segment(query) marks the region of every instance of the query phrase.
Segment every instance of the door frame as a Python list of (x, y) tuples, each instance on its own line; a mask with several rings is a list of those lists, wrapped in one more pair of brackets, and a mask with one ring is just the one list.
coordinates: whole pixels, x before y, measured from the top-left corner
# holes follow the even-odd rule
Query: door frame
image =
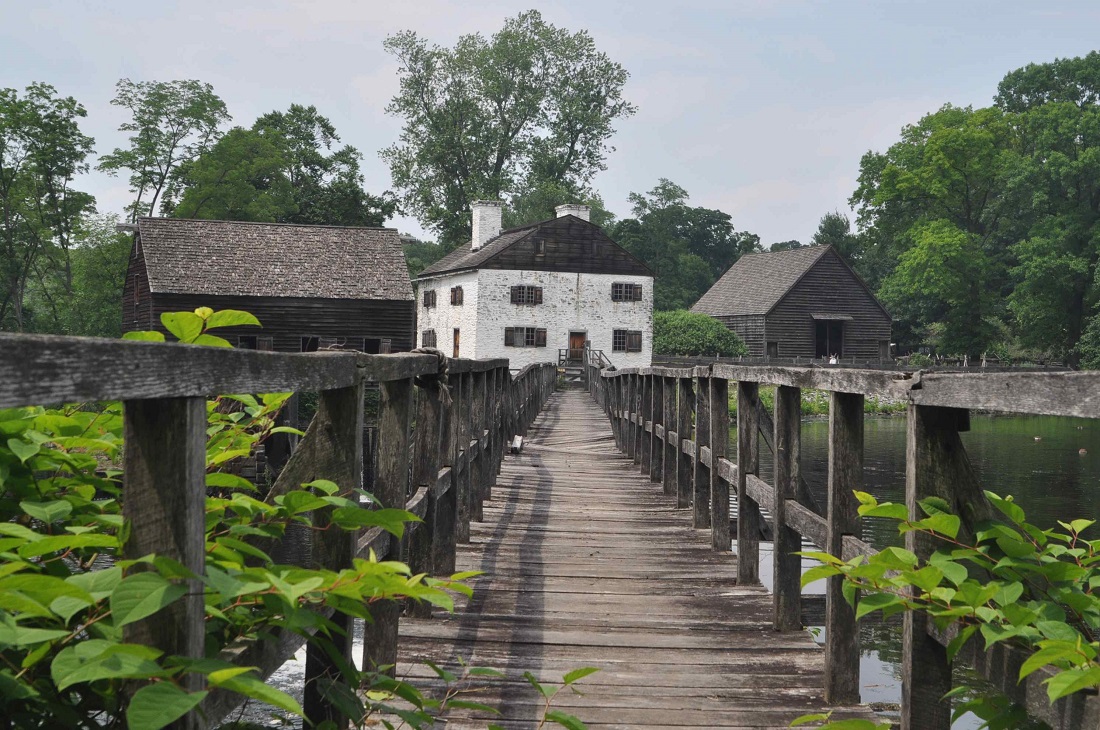
[[(581, 330), (569, 329), (567, 336), (567, 346), (568, 358), (570, 361), (583, 360), (584, 343), (588, 342), (588, 330)], [(580, 335), (584, 337), (580, 348), (573, 348), (573, 335)], [(574, 351), (579, 349), (580, 356), (574, 359)]]

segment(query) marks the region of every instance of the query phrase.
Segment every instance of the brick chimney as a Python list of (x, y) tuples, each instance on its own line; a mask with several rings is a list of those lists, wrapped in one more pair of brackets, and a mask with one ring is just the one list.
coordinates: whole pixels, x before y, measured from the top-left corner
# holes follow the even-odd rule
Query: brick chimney
[(572, 215), (586, 221), (590, 221), (590, 206), (579, 204), (564, 204), (556, 207), (555, 210), (556, 217), (562, 217), (566, 215)]
[(503, 203), (499, 201), (491, 201), (479, 200), (471, 202), (472, 226), (472, 250), (476, 251), (488, 241), (497, 236), (501, 232), (502, 209)]

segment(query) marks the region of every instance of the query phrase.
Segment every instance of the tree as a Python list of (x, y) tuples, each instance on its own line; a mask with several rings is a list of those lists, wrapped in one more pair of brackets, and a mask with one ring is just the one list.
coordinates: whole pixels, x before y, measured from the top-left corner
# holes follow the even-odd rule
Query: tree
[(810, 246), (830, 245), (852, 266), (861, 259), (860, 242), (858, 238), (851, 230), (851, 223), (848, 217), (838, 211), (826, 214), (821, 218), (818, 229), (810, 241)]
[(685, 356), (717, 356), (732, 357), (748, 354), (747, 347), (737, 335), (716, 319), (708, 315), (695, 313), (684, 310), (654, 312), (653, 354), (658, 355)]
[(502, 224), (505, 229), (518, 227), (554, 218), (557, 206), (571, 203), (584, 204), (590, 206), (590, 222), (608, 230), (614, 223), (616, 216), (605, 208), (602, 198), (597, 194), (580, 191), (568, 185), (551, 182), (546, 182), (535, 188), (513, 195), (502, 212)]
[(684, 309), (689, 307), (743, 254), (761, 250), (758, 235), (735, 231), (729, 215), (721, 211), (687, 206), (688, 196), (686, 190), (663, 177), (655, 188), (645, 194), (633, 193), (629, 197), (633, 205), (633, 218), (623, 220), (613, 227), (612, 237), (651, 268), (657, 274), (654, 286), (655, 310)]
[[(0, 292), (0, 328), (56, 330), (74, 290), (71, 257), (74, 228), (82, 215), (94, 208), (94, 198), (70, 187), (76, 175), (87, 170), (86, 159), (95, 140), (81, 133), (78, 120), (86, 115), (85, 109), (71, 97), (59, 98), (54, 87), (44, 84), (31, 84), (21, 98), (16, 89), (0, 89), (0, 253), (0, 274), (3, 288)], [(37, 288), (35, 311), (27, 311), (28, 289)]]
[(797, 240), (786, 241), (773, 243), (769, 248), (770, 251), (787, 251), (807, 247)]
[(181, 166), (179, 176), (184, 192), (173, 213), (175, 217), (270, 222), (285, 220), (297, 212), (292, 184), (286, 173), (288, 164), (281, 135), (266, 134), (238, 127), (229, 131), (199, 158)]
[(437, 232), (441, 243), (449, 248), (470, 239), (469, 202), (475, 199), (506, 199), (553, 184), (564, 186), (573, 194), (586, 192), (589, 181), (604, 165), (615, 120), (634, 114), (635, 108), (621, 97), (628, 73), (598, 49), (586, 31), (573, 33), (546, 23), (534, 9), (506, 20), (503, 28), (487, 40), (479, 34), (463, 36), (452, 49), (432, 45), (410, 30), (388, 37), (384, 48), (400, 62), (400, 90), (386, 110), (405, 119), (400, 142), (382, 151), (406, 210), (417, 216), (425, 226)]
[(285, 161), (284, 172), (290, 183), (295, 210), (277, 219), (290, 223), (358, 226), (380, 226), (395, 213), (396, 200), (388, 193), (376, 197), (363, 190), (363, 176), (360, 169), (361, 152), (348, 144), (334, 149), (340, 138), (330, 120), (319, 113), (315, 106), (292, 104), (287, 112), (272, 112), (259, 118), (253, 126), (253, 131), (280, 140)]
[(132, 237), (117, 230), (118, 218), (113, 215), (89, 215), (80, 220), (75, 233), (75, 245), (72, 252), (73, 292), (64, 333), (83, 336), (121, 337), (121, 303), (131, 249), (133, 244)]
[(410, 277), (415, 278), (426, 268), (442, 258), (448, 252), (443, 247), (433, 242), (420, 240), (406, 234), (402, 235), (403, 250)]
[(136, 199), (127, 208), (131, 222), (140, 216), (155, 213), (159, 202), (166, 211), (173, 210), (177, 188), (176, 174), (179, 166), (195, 159), (219, 138), (219, 127), (230, 120), (225, 104), (213, 91), (212, 86), (195, 80), (163, 82), (135, 82), (123, 78), (116, 86), (116, 96), (111, 103), (129, 109), (133, 118), (120, 126), (120, 131), (131, 132), (129, 149), (116, 148), (112, 153), (101, 157), (98, 169), (114, 174), (124, 169), (130, 172), (129, 182)]

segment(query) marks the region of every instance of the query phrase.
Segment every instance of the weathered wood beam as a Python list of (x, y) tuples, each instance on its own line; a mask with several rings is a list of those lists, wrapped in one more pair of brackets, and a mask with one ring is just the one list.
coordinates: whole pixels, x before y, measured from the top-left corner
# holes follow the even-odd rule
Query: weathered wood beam
[(773, 624), (776, 631), (800, 630), (801, 558), (796, 554), (801, 548), (801, 535), (787, 523), (787, 502), (796, 496), (800, 473), (801, 411), (801, 392), (799, 388), (778, 385), (775, 396), (774, 467), (775, 480), (772, 507), (774, 547), (773, 562)]
[(732, 550), (730, 530), (730, 483), (720, 478), (718, 466), (719, 461), (727, 456), (729, 441), (729, 415), (728, 382), (722, 379), (710, 378), (709, 383), (710, 406), (708, 410), (710, 422), (709, 426), (710, 440), (709, 496), (711, 521), (712, 547), (716, 551), (727, 552)]
[(924, 373), (919, 382), (910, 393), (911, 402), (917, 405), (975, 409), (1047, 415), (1100, 418), (1100, 372), (1021, 373)]
[(759, 463), (759, 440), (756, 403), (759, 396), (757, 382), (738, 381), (738, 408), (737, 413), (738, 459), (737, 482), (738, 522), (737, 538), (738, 570), (738, 583), (742, 585), (759, 583), (759, 541), (755, 536), (759, 534), (762, 520), (758, 503), (751, 498), (747, 488), (749, 477), (758, 475)]

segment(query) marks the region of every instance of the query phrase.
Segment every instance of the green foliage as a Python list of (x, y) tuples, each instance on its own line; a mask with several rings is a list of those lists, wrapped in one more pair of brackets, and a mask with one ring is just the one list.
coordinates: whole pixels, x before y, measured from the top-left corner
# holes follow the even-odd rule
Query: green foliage
[(653, 316), (653, 353), (659, 355), (686, 356), (717, 356), (731, 357), (748, 354), (748, 350), (738, 336), (713, 317), (684, 310), (655, 312)]
[(762, 250), (758, 235), (734, 231), (730, 216), (721, 211), (687, 206), (688, 196), (687, 191), (663, 177), (656, 187), (646, 194), (632, 193), (633, 218), (625, 219), (616, 224), (610, 233), (613, 239), (649, 266), (656, 274), (654, 286), (654, 310), (687, 309), (699, 299), (722, 274), (744, 254)]
[[(1043, 667), (1053, 672), (1044, 682), (1050, 702), (1070, 694), (1100, 686), (1100, 640), (1100, 600), (1094, 592), (1100, 584), (1100, 541), (1083, 535), (1094, 524), (1090, 519), (1059, 523), (1060, 529), (1042, 529), (1026, 522), (1024, 510), (1011, 499), (985, 492), (992, 505), (1005, 521), (986, 521), (974, 526), (973, 537), (963, 532), (960, 518), (946, 510), (946, 503), (932, 497), (919, 503), (922, 514), (911, 517), (905, 505), (878, 502), (872, 495), (856, 491), (861, 516), (897, 520), (899, 533), (919, 532), (934, 538), (940, 547), (926, 561), (901, 548), (888, 548), (870, 557), (859, 556), (848, 561), (818, 551), (803, 554), (822, 563), (803, 575), (803, 585), (834, 575), (845, 576), (844, 594), (856, 607), (857, 617), (879, 610), (885, 617), (906, 610), (919, 610), (929, 615), (940, 629), (955, 624), (959, 633), (946, 649), (952, 659), (969, 640), (980, 635), (986, 649), (1000, 642), (1013, 644), (1030, 655), (1018, 671), (1020, 681)], [(975, 708), (990, 724), (1014, 709), (975, 698), (955, 713)]]
[(127, 169), (134, 200), (127, 208), (131, 222), (140, 216), (156, 214), (159, 202), (165, 211), (173, 210), (178, 189), (178, 170), (209, 148), (220, 136), (219, 128), (230, 119), (224, 102), (215, 94), (211, 85), (194, 80), (163, 82), (135, 82), (123, 78), (116, 86), (116, 95), (111, 104), (130, 110), (131, 120), (120, 125), (120, 131), (131, 133), (128, 148), (116, 148), (112, 153), (101, 156), (98, 168), (112, 174)]
[(586, 30), (573, 33), (545, 22), (538, 11), (532, 10), (506, 20), (502, 29), (487, 39), (479, 34), (462, 36), (452, 49), (433, 45), (410, 30), (386, 38), (385, 49), (400, 63), (400, 90), (386, 110), (404, 121), (400, 142), (382, 151), (405, 209), (438, 234), (439, 243), (449, 250), (470, 239), (469, 204), (471, 200), (525, 198), (523, 206), (544, 207), (542, 200), (555, 199), (564, 191), (574, 199), (588, 196), (587, 187), (593, 176), (603, 169), (615, 120), (634, 114), (634, 107), (621, 96), (628, 73), (598, 49)]
[(421, 241), (410, 237), (403, 240), (403, 250), (410, 277), (415, 277), (426, 268), (440, 259), (447, 253), (447, 249), (441, 245), (428, 241)]

